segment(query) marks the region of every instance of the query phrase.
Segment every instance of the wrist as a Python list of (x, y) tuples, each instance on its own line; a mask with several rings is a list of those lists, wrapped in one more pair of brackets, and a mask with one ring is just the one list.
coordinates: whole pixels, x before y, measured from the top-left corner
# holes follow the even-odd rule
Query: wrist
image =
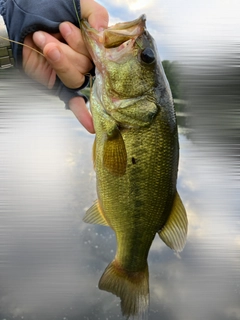
[(4, 22), (3, 18), (0, 14), (0, 69), (3, 69), (11, 67), (14, 65), (14, 61), (12, 53), (12, 51), (10, 43), (7, 39), (9, 39), (8, 36), (7, 29)]

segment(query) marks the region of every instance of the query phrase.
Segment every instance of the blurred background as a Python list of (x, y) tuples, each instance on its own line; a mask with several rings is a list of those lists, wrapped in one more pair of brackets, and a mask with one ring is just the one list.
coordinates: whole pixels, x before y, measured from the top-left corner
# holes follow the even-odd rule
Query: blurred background
[[(178, 117), (180, 150), (178, 189), (188, 214), (189, 224), (188, 240), (185, 249), (178, 257), (156, 237), (149, 253), (150, 293), (149, 320), (240, 320), (240, 214), (239, 180), (240, 138), (239, 93), (240, 85), (239, 52), (239, 22), (237, 16), (240, 8), (237, 1), (173, 1), (130, 1), (126, 4), (119, 0), (112, 2), (106, 0), (101, 2), (109, 11), (112, 23), (134, 19), (142, 13), (146, 13), (148, 29), (156, 40), (165, 71), (171, 87)], [(31, 86), (31, 80), (23, 77), (14, 68), (0, 71), (0, 282), (0, 319), (53, 320), (97, 320), (122, 319), (118, 297), (97, 288), (99, 278), (115, 253), (115, 237), (110, 228), (82, 223), (82, 219), (86, 210), (96, 198), (95, 185), (95, 174), (92, 167), (91, 152), (94, 136), (86, 132), (58, 98), (45, 94)]]

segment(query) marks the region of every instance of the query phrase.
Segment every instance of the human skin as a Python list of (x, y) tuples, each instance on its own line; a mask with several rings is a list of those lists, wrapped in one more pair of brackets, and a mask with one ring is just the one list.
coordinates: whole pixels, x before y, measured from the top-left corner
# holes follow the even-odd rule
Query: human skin
[[(82, 39), (81, 30), (69, 22), (62, 22), (59, 27), (59, 33), (55, 34), (51, 34), (41, 31), (29, 34), (25, 39), (23, 43), (42, 52), (43, 56), (27, 47), (23, 47), (23, 68), (26, 74), (50, 89), (55, 85), (56, 75), (60, 78), (64, 85), (70, 88), (78, 88), (84, 83), (85, 75), (94, 67), (90, 55)], [(81, 0), (81, 18), (87, 19), (92, 27), (98, 30), (107, 28), (108, 24), (108, 13), (105, 8), (93, 0)], [(69, 102), (69, 107), (79, 121), (90, 133), (94, 133), (92, 117), (87, 108), (83, 97), (74, 97)]]

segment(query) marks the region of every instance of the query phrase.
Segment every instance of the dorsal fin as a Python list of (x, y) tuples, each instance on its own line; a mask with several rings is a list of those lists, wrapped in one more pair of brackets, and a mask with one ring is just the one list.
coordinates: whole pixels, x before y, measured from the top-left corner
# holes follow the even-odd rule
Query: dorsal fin
[(109, 225), (105, 219), (105, 218), (99, 205), (99, 203), (97, 199), (92, 206), (87, 210), (85, 215), (83, 219), (84, 222), (92, 224), (101, 224), (99, 225), (109, 226)]
[(158, 233), (160, 237), (166, 244), (168, 246), (172, 249), (178, 252), (182, 251), (185, 245), (186, 241), (188, 224), (186, 212), (183, 204), (177, 192), (176, 193), (172, 208), (170, 215), (166, 223), (162, 229), (162, 230), (158, 232)]

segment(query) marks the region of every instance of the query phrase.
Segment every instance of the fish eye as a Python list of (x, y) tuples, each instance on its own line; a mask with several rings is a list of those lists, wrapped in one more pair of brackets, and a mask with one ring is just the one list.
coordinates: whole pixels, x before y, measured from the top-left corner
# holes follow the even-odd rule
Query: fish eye
[(140, 56), (142, 61), (148, 64), (150, 64), (154, 62), (155, 60), (155, 55), (153, 50), (149, 47), (145, 48), (141, 53)]

